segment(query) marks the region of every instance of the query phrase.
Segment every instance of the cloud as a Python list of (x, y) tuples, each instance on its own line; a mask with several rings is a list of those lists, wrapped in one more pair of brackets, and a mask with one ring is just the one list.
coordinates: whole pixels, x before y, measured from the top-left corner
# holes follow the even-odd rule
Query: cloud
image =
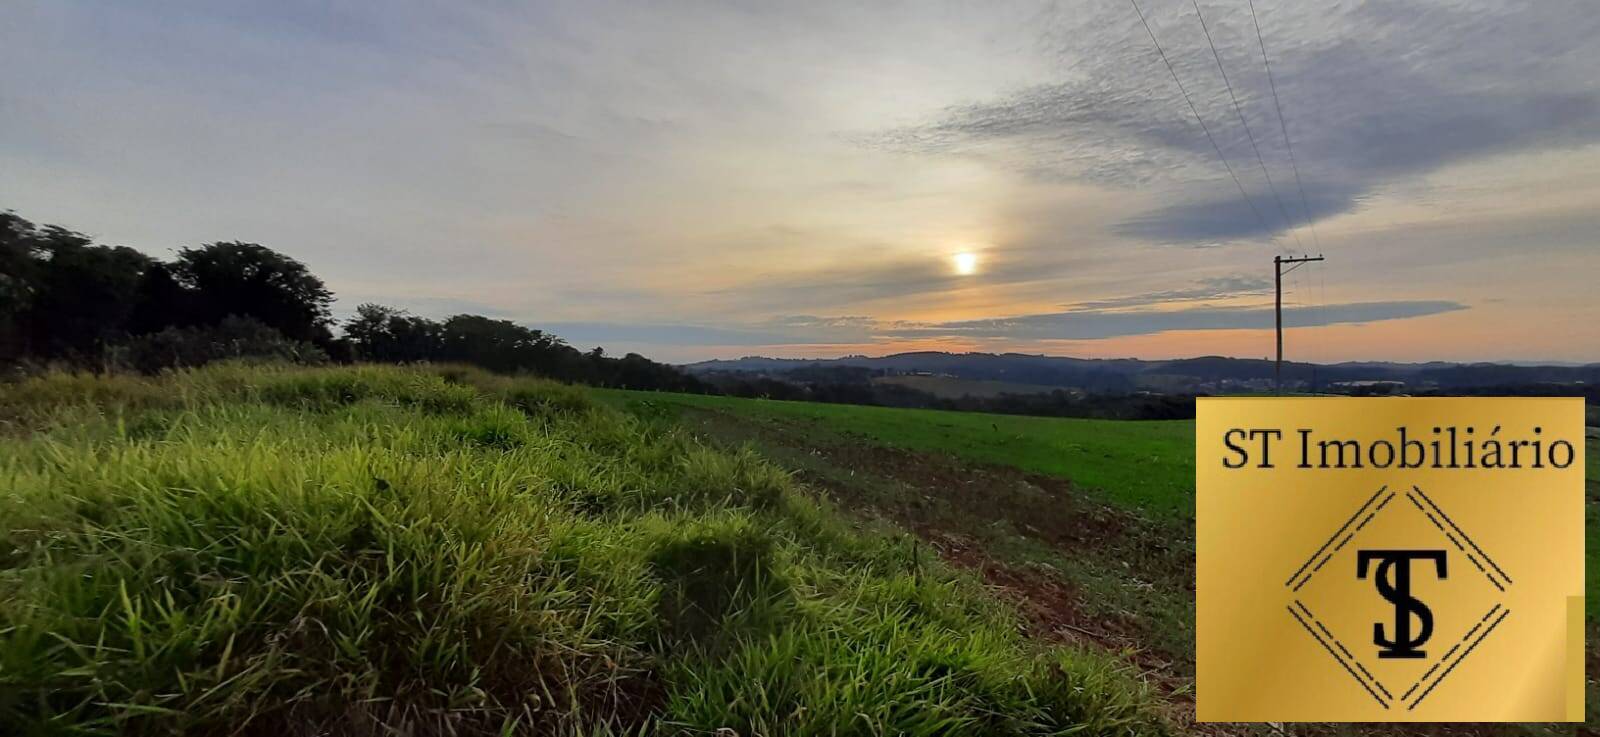
[(946, 263), (936, 259), (924, 258), (894, 258), (875, 263), (840, 265), (764, 277), (758, 283), (713, 291), (709, 295), (749, 303), (764, 311), (813, 308), (818, 305), (845, 306), (868, 301), (923, 294), (948, 288), (960, 281)]
[[(1245, 2), (1199, 0), (1283, 205), (1268, 191), (1188, 0), (1138, 0), (1255, 207), (1241, 199), (1126, 1), (918, 4), (825, 1), (783, 4), (557, 2), (519, 5), (471, 0), (444, 11), (413, 3), (364, 5), (176, 3), (158, 13), (141, 3), (26, 3), (0, 31), (0, 205), (165, 257), (176, 247), (232, 238), (260, 242), (305, 261), (340, 297), (341, 316), (363, 300), (396, 305), (436, 319), (464, 310), (549, 328), (581, 345), (695, 356), (703, 345), (889, 345), (896, 331), (960, 335), (1001, 331), (997, 325), (944, 326), (956, 318), (1061, 312), (1072, 316), (1023, 323), (1017, 333), (1142, 331), (1203, 321), (1199, 310), (1257, 304), (1269, 288), (1270, 268), (1271, 251), (1255, 242), (1305, 218)], [(1514, 353), (1592, 359), (1600, 313), (1591, 298), (1600, 163), (1600, 16), (1581, 0), (1372, 0), (1330, 3), (1255, 0), (1312, 218), (1360, 212), (1317, 227), (1330, 263), (1297, 274), (1326, 280), (1335, 304), (1438, 297), (1469, 305), (1484, 334), (1541, 321)], [(1438, 350), (1375, 330), (1347, 340), (1349, 357)], [(983, 254), (979, 274), (955, 276), (948, 255), (969, 248)], [(1460, 327), (1437, 341), (1470, 355), (1483, 342)], [(1204, 317), (1238, 327), (1271, 325), (1260, 312)], [(1177, 336), (1131, 343), (1139, 351), (1194, 344)]]
[(745, 324), (681, 324), (659, 323), (562, 322), (533, 326), (550, 331), (577, 346), (617, 344), (749, 346), (858, 343), (872, 340), (877, 324), (872, 319), (863, 317), (822, 317), (799, 315), (778, 317), (767, 321)]
[[(927, 325), (898, 327), (885, 331), (887, 335), (904, 338), (923, 337), (950, 337), (1052, 340), (1092, 340), (1176, 331), (1249, 329), (1271, 328), (1274, 311), (1268, 307), (1201, 307), (1166, 311), (1122, 311), (1087, 309), (1012, 317), (936, 323)], [(1466, 305), (1454, 302), (1417, 300), (1336, 304), (1317, 307), (1290, 307), (1283, 310), (1285, 327), (1311, 327), (1352, 323), (1364, 323), (1420, 317), (1467, 309)]]
[[(1096, 340), (1174, 331), (1267, 329), (1274, 323), (1271, 307), (1220, 307), (1204, 306), (1173, 310), (1135, 310), (1088, 307), (1053, 313), (932, 323), (875, 320), (863, 317), (788, 316), (753, 324), (685, 325), (663, 324), (559, 323), (541, 326), (577, 345), (616, 343), (663, 345), (757, 346), (862, 344), (874, 341), (943, 338), (1037, 340)], [(1406, 319), (1468, 309), (1458, 302), (1421, 300), (1352, 303), (1284, 308), (1285, 327), (1309, 327)], [(1206, 288), (1145, 296), (1144, 300), (1129, 299), (1119, 306), (1199, 299)], [(1217, 295), (1234, 294), (1258, 286), (1248, 279), (1228, 278), (1215, 280), (1210, 290)]]
[(1159, 187), (1176, 200), (1121, 223), (1116, 231), (1130, 237), (1156, 241), (1199, 242), (1272, 236), (1296, 225), (1356, 209), (1365, 195), (1390, 182), (1431, 172), (1449, 164), (1505, 153), (1567, 147), (1600, 141), (1600, 93), (1593, 81), (1600, 16), (1580, 2), (1293, 4), (1261, 8), (1263, 33), (1306, 196), (1301, 200), (1250, 16), (1242, 4), (1203, 6), (1225, 69), (1276, 190), (1269, 188), (1189, 3), (1145, 1), (1146, 14), (1209, 130), (1249, 194), (1242, 198), (1131, 10), (1095, 15), (1051, 36), (1066, 39), (1059, 52), (1072, 63), (1067, 81), (1027, 87), (984, 101), (949, 107), (933, 120), (864, 137), (864, 143), (889, 150), (980, 157), (1042, 181), (1075, 180), (1128, 189)]
[(1112, 229), (1120, 235), (1155, 242), (1204, 243), (1251, 238), (1274, 238), (1289, 229), (1306, 223), (1303, 213), (1308, 211), (1313, 221), (1354, 209), (1360, 205), (1362, 190), (1352, 186), (1317, 183), (1307, 189), (1305, 206), (1291, 193), (1286, 204), (1291, 213), (1287, 219), (1275, 206), (1276, 198), (1266, 192), (1256, 190), (1247, 201), (1234, 190), (1219, 184), (1203, 192), (1190, 195), (1191, 199), (1155, 209), (1116, 224)]
[(1272, 279), (1242, 275), (1201, 278), (1192, 286), (1187, 288), (1145, 293), (1107, 299), (1075, 303), (1074, 308), (1078, 310), (1096, 310), (1110, 308), (1125, 308), (1204, 300), (1211, 300), (1265, 294), (1272, 288)]

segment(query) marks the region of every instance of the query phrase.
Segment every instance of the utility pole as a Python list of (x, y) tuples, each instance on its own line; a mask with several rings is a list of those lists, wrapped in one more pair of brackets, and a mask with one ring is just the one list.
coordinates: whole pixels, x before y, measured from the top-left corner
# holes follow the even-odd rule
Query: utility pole
[[(1323, 261), (1324, 257), (1320, 254), (1315, 257), (1304, 256), (1298, 257), (1275, 256), (1273, 260), (1275, 269), (1275, 312), (1276, 334), (1276, 359), (1274, 375), (1275, 381), (1275, 389), (1280, 395), (1282, 388), (1281, 374), (1283, 358), (1282, 280), (1283, 275), (1306, 263)], [(1284, 265), (1291, 265), (1288, 270), (1284, 270)]]

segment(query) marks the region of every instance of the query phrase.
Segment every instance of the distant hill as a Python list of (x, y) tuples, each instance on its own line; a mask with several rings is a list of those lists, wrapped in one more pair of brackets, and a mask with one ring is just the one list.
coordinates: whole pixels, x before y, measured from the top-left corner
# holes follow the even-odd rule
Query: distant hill
[[(1273, 361), (1210, 356), (1174, 360), (1094, 359), (1010, 353), (1000, 354), (980, 353), (914, 352), (875, 357), (849, 356), (833, 359), (791, 359), (760, 357), (705, 361), (682, 367), (698, 375), (716, 372), (758, 374), (776, 377), (802, 369), (863, 368), (885, 375), (924, 375), (1094, 391), (1131, 391), (1142, 390), (1210, 392), (1268, 388), (1273, 379)], [(1431, 363), (1355, 362), (1324, 364), (1285, 362), (1283, 369), (1286, 388), (1305, 389), (1364, 383), (1389, 383), (1402, 390), (1441, 390), (1541, 384), (1556, 384), (1592, 387), (1600, 384), (1600, 364), (1576, 365), (1528, 365), (1497, 363)]]

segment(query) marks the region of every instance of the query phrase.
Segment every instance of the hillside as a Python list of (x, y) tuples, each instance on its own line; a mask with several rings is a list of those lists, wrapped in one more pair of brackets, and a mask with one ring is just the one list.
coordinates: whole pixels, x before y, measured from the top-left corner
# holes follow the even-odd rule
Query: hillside
[[(1232, 730), (1184, 722), (1193, 686), (1193, 423), (1188, 421), (1138, 422), (1024, 417), (604, 390), (600, 396), (642, 418), (669, 421), (729, 447), (752, 447), (846, 508), (911, 530), (950, 564), (976, 572), (997, 594), (1022, 608), (1035, 638), (1096, 648), (1133, 663), (1149, 677), (1185, 729), (1226, 733)], [(1588, 538), (1586, 559), (1591, 668), (1600, 650), (1600, 504), (1600, 443), (1587, 448)], [(1457, 725), (1447, 734), (1569, 734), (1566, 725)], [(1590, 724), (1600, 717), (1600, 691), (1592, 680), (1588, 698)], [(1364, 729), (1300, 726), (1308, 734), (1364, 734)], [(1374, 730), (1379, 734), (1410, 734), (1406, 731)]]
[[(152, 378), (49, 375), (0, 388), (0, 723), (27, 733), (371, 734), (388, 727), (412, 734), (1076, 734), (1249, 733), (1193, 721), (1193, 423), (1054, 419), (579, 388), (461, 368), (297, 368), (224, 364)], [(1600, 452), (1589, 447), (1589, 591), (1600, 589)], [(1462, 726), (1451, 734), (1508, 734), (1496, 727)], [(1531, 725), (1508, 733), (1561, 734)], [(1590, 638), (1600, 635), (1590, 597)]]
[(1126, 661), (1147, 674), (1182, 726), (1191, 728), (1193, 605), (1193, 423), (1041, 418), (614, 391), (600, 395), (641, 417), (668, 421), (728, 447), (751, 447), (790, 471), (807, 486), (862, 516), (887, 520), (911, 532), (948, 563), (980, 575), (996, 594), (1022, 608), (1035, 639), (1092, 648)]
[(1101, 649), (1026, 636), (1027, 616), (883, 521), (857, 521), (751, 451), (723, 450), (655, 418), (635, 418), (594, 402), (589, 392), (541, 380), (500, 378), (476, 370), (361, 367), (298, 369), (225, 364), (149, 378), (52, 374), (0, 388), (0, 722), (11, 733), (172, 734), (897, 734), (1158, 734), (1169, 730), (1166, 710), (1131, 666)]

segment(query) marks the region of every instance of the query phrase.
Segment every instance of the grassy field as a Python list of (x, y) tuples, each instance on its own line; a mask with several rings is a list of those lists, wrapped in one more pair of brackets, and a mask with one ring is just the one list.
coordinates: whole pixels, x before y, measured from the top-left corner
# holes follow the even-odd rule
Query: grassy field
[(1131, 665), (1098, 649), (1029, 638), (1019, 610), (888, 525), (847, 515), (797, 486), (788, 473), (752, 453), (719, 449), (683, 431), (595, 404), (587, 392), (536, 380), (510, 380), (462, 369), (339, 368), (305, 369), (228, 365), (152, 378), (51, 375), (0, 388), (0, 720), (8, 734), (712, 734), (1139, 734), (1170, 730), (1162, 705)]
[(1024, 417), (604, 390), (598, 396), (642, 419), (692, 431), (727, 448), (748, 447), (794, 473), (798, 480), (849, 510), (909, 530), (948, 563), (975, 572), (1002, 598), (1015, 602), (1027, 616), (1029, 632), (1038, 639), (1083, 645), (1132, 663), (1152, 679), (1186, 728), (1193, 672), (1192, 422), (1128, 422)]
[[(152, 378), (49, 375), (0, 389), (0, 732), (24, 734), (720, 734), (1159, 734), (1192, 729), (1192, 424), (1031, 418), (582, 389), (455, 368), (221, 366)], [(1588, 449), (1590, 592), (1599, 574), (1600, 449)]]
[(1061, 387), (1033, 384), (1027, 384), (994, 380), (965, 379), (947, 376), (898, 375), (874, 378), (874, 383), (899, 385), (930, 393), (938, 397), (955, 399), (967, 396), (989, 398), (1007, 394), (1034, 394), (1047, 393), (1061, 389)]
[(1193, 516), (1193, 423), (1189, 421), (1129, 421), (1049, 418), (732, 398), (726, 397), (602, 390), (600, 394), (622, 407), (633, 401), (646, 414), (654, 407), (671, 414), (686, 409), (722, 412), (764, 423), (796, 427), (825, 437), (846, 435), (896, 448), (943, 453), (981, 464), (993, 464), (1068, 479), (1082, 487), (1096, 490), (1113, 503), (1167, 517)]
[[(667, 420), (731, 447), (750, 446), (848, 507), (914, 531), (950, 563), (976, 571), (1000, 596), (1020, 603), (1036, 636), (1097, 647), (1133, 662), (1154, 680), (1167, 700), (1182, 705), (1193, 685), (1192, 422), (1130, 422), (1035, 418), (615, 391), (600, 396), (640, 417)], [(1591, 441), (1587, 450), (1588, 528), (1586, 562), (1591, 653), (1600, 634), (1596, 607), (1600, 584), (1600, 446)], [(1460, 734), (1569, 734), (1571, 727), (1549, 726), (1460, 728)], [(1600, 713), (1600, 691), (1591, 684), (1588, 704), (1592, 720)]]
[[(863, 441), (890, 447), (945, 454), (982, 464), (991, 464), (1058, 477), (1099, 494), (1105, 501), (1156, 516), (1193, 516), (1193, 421), (1127, 421), (1029, 417), (658, 393), (598, 389), (598, 395), (615, 405), (645, 416), (656, 413), (675, 417), (685, 410), (715, 413), (751, 424), (787, 428), (810, 435), (817, 443)], [(1596, 618), (1597, 595), (1600, 591), (1600, 440), (1590, 438), (1586, 450), (1586, 479), (1589, 508), (1586, 569), (1590, 619)]]

